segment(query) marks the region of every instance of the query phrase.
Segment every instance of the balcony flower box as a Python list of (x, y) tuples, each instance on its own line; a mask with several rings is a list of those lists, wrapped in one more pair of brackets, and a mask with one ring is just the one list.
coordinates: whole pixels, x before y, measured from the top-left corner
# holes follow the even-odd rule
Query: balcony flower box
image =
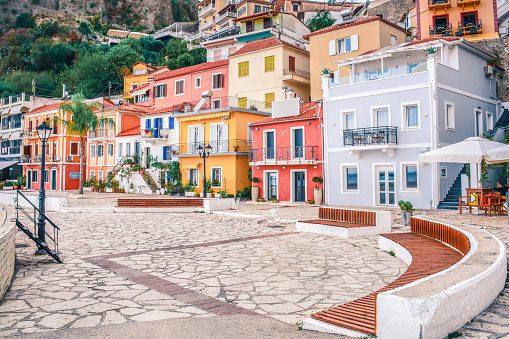
[(185, 193), (185, 197), (194, 197), (196, 196), (196, 192), (190, 192), (186, 191)]

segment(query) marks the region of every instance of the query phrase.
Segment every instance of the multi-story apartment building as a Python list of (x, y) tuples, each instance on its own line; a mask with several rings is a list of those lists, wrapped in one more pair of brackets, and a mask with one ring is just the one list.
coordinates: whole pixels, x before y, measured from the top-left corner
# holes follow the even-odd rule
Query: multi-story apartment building
[(324, 89), (324, 143), (326, 184), (325, 191), (326, 203), (334, 205), (375, 206), (395, 206), (400, 199), (411, 201), (416, 208), (436, 207), (445, 196), (462, 168), (461, 164), (446, 163), (422, 164), (418, 162), (418, 154), (461, 141), (467, 137), (492, 130), (501, 112), (496, 90), (496, 69), (487, 65), (487, 61), (494, 59), (493, 55), (465, 40), (454, 37), (445, 37), (412, 42), (343, 60), (337, 65), (348, 67), (352, 73), (346, 78), (335, 78), (330, 82), (327, 75), (322, 77)]
[(281, 100), (273, 102), (272, 116), (254, 122), (249, 125), (252, 130), (253, 139), (249, 162), (252, 167), (252, 176), (258, 178), (259, 183), (255, 184), (259, 189), (259, 196), (267, 200), (276, 199), (281, 201), (302, 202), (309, 200), (314, 200), (314, 184), (311, 180), (315, 177), (323, 177), (322, 168), (322, 130), (321, 126), (322, 110), (322, 102), (301, 103), (299, 98), (285, 98)]
[(322, 90), (320, 80), (320, 75), (324, 70), (335, 71), (334, 77), (343, 76), (349, 74), (349, 69), (343, 68), (337, 69), (336, 62), (340, 60), (353, 57), (370, 51), (379, 49), (383, 47), (400, 44), (406, 41), (407, 32), (404, 28), (376, 16), (363, 16), (346, 23), (338, 24), (322, 29), (306, 35), (305, 38), (309, 40), (311, 53), (310, 58), (310, 68), (311, 80), (310, 84), (311, 100), (318, 100), (322, 98)]
[[(23, 125), (23, 172), (27, 177), (27, 188), (32, 189), (40, 189), (40, 177), (41, 157), (44, 156), (46, 163), (44, 184), (46, 189), (51, 190), (71, 190), (79, 188), (80, 167), (79, 150), (79, 137), (68, 133), (62, 124), (54, 123), (54, 119), (59, 116), (59, 108), (61, 103), (45, 105), (27, 112), (24, 116)], [(53, 130), (47, 142), (45, 155), (41, 153), (41, 142), (38, 137), (36, 129), (45, 120), (48, 125), (52, 126)], [(92, 99), (86, 102), (96, 101), (101, 103), (106, 109), (115, 105), (112, 102), (103, 98)], [(84, 175), (86, 172), (86, 162), (84, 168)], [(69, 116), (64, 119), (72, 118)]]
[[(183, 113), (178, 116), (178, 121), (180, 125), (180, 149), (179, 160), (183, 183), (191, 182), (197, 185), (196, 192), (203, 192), (203, 174), (206, 173), (206, 178), (211, 180), (212, 186), (216, 193), (221, 190), (225, 190), (233, 195), (238, 190), (251, 185), (248, 176), (249, 167), (248, 158), (251, 141), (249, 123), (271, 115), (269, 113), (232, 107), (219, 108)], [(199, 155), (198, 146), (205, 147), (209, 144), (212, 148), (210, 155), (206, 160), (206, 169), (203, 168), (203, 160)]]
[(498, 31), (499, 25), (497, 11), (497, 0), (416, 0), (417, 26), (417, 35), (418, 39), (425, 39), (429, 37), (440, 36), (452, 36), (463, 37), (469, 41), (491, 39), (498, 37)]
[(265, 109), (270, 110), (272, 101), (282, 99), (281, 89), (285, 86), (292, 89), (294, 93), (304, 101), (309, 101), (309, 84), (310, 80), (309, 69), (309, 52), (289, 43), (276, 38), (271, 38), (247, 44), (234, 54), (230, 56), (229, 85), (229, 95), (239, 99), (239, 107), (248, 108), (246, 104), (242, 104), (248, 99), (265, 103)]
[(109, 172), (125, 157), (124, 144), (118, 141), (116, 137), (118, 135), (136, 128), (139, 136), (140, 118), (138, 116), (145, 113), (145, 108), (130, 104), (115, 106), (96, 113), (99, 118), (104, 118), (111, 119), (115, 125), (109, 125), (101, 126), (95, 131), (89, 131), (87, 139), (88, 143), (87, 164), (88, 179), (94, 177), (100, 180), (104, 180)]
[(1, 128), (0, 135), (1, 142), (0, 155), (0, 180), (13, 180), (22, 174), (22, 166), (18, 163), (21, 161), (22, 135), (23, 135), (22, 120), (24, 112), (43, 105), (60, 101), (57, 99), (45, 98), (27, 95), (24, 93), (0, 99)]
[(143, 85), (148, 83), (150, 77), (161, 73), (169, 70), (166, 66), (156, 67), (151, 66), (151, 64), (145, 64), (141, 62), (137, 62), (137, 63), (131, 66), (133, 73), (129, 74), (124, 77), (124, 88), (123, 101), (126, 103), (135, 101), (131, 93), (132, 90), (142, 86)]

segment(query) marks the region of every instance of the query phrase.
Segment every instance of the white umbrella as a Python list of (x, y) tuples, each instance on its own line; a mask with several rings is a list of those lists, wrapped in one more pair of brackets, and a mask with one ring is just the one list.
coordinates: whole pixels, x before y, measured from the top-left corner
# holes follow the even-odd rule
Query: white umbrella
[(487, 152), (486, 157), (486, 162), (490, 164), (498, 163), (509, 162), (509, 145), (505, 145), (491, 150)]
[(427, 163), (436, 162), (467, 163), (480, 163), (485, 158), (488, 151), (504, 146), (504, 144), (479, 137), (470, 137), (461, 142), (430, 151), (419, 155), (419, 161)]

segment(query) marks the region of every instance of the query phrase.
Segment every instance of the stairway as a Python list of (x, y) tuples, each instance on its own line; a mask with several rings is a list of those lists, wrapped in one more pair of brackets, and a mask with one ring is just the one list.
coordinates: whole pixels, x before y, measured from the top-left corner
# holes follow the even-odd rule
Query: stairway
[(437, 207), (439, 209), (459, 209), (459, 199), (461, 196), (461, 175), (466, 173), (466, 165), (464, 165), (452, 185), (443, 201), (441, 201)]
[(508, 126), (509, 124), (509, 110), (505, 108), (502, 114), (495, 125), (491, 133), (490, 134), (491, 137), (493, 137), (498, 129), (499, 128), (503, 128)]
[(145, 175), (145, 179), (144, 179), (147, 185), (153, 193), (160, 189), (156, 183), (155, 183), (148, 170), (143, 170), (143, 171)]

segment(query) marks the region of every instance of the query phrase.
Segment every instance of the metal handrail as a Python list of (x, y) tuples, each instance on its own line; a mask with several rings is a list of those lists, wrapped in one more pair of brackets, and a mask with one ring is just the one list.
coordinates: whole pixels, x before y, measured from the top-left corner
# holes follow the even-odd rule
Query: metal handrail
[(303, 161), (318, 161), (318, 146), (291, 146), (287, 147), (282, 147), (262, 148), (254, 149), (250, 150), (249, 155), (249, 162), (259, 162), (298, 161), (299, 163)]
[(348, 129), (343, 131), (343, 138), (344, 146), (355, 146), (376, 145), (393, 144), (397, 144), (397, 127), (387, 126), (382, 126), (380, 127), (363, 128), (355, 129)]
[[(17, 190), (17, 194), (21, 195), (35, 210), (36, 211), (42, 215), (53, 227), (59, 230), (61, 229), (56, 225), (43, 213), (31, 202), (28, 199), (20, 190)], [(16, 202), (19, 207), (19, 205), (18, 200), (17, 198)]]

